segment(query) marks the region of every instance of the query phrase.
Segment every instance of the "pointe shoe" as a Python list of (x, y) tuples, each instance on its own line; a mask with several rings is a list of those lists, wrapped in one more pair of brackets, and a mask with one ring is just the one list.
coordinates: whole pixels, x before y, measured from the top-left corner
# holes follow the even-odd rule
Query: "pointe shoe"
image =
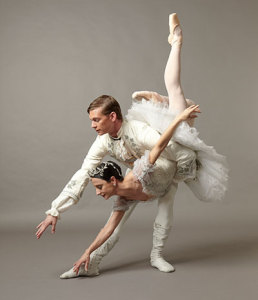
[(175, 33), (176, 27), (180, 26), (180, 23), (176, 13), (174, 13), (169, 15), (169, 25), (170, 33), (168, 37), (168, 41), (171, 46), (175, 43), (177, 42), (180, 46), (182, 43), (182, 32), (179, 31), (179, 34)]
[(162, 96), (156, 92), (148, 91), (137, 91), (132, 94), (132, 98), (136, 100), (141, 101), (142, 99), (143, 98), (148, 101), (152, 100), (156, 102), (168, 102), (165, 96)]

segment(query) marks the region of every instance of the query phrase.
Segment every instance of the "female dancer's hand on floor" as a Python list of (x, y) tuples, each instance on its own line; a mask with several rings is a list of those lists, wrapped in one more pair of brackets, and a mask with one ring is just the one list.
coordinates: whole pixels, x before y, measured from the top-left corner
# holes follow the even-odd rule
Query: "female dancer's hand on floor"
[(52, 226), (51, 231), (53, 233), (55, 233), (55, 230), (57, 221), (57, 217), (55, 217), (51, 215), (47, 215), (47, 216), (44, 221), (43, 221), (35, 228), (38, 229), (35, 235), (36, 235), (37, 239), (39, 239), (44, 232), (47, 228), (47, 227), (51, 225)]
[(77, 260), (74, 264), (73, 272), (74, 271), (78, 276), (79, 269), (82, 264), (85, 264), (85, 269), (87, 272), (90, 261), (90, 253), (86, 250), (79, 260)]

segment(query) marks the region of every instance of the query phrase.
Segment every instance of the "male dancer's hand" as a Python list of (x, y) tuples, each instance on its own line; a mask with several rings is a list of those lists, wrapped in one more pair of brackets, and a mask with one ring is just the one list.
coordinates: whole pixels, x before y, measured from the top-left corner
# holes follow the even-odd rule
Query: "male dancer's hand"
[(53, 235), (55, 232), (56, 225), (57, 221), (57, 217), (55, 217), (51, 215), (47, 215), (47, 216), (44, 221), (41, 222), (36, 228), (38, 229), (35, 235), (36, 235), (37, 239), (39, 239), (43, 233), (47, 228), (50, 224), (52, 226), (51, 231)]

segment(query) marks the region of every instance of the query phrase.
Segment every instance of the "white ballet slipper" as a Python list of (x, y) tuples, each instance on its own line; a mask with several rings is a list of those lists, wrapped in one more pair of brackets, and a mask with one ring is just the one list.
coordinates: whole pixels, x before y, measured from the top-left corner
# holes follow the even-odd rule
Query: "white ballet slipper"
[(162, 257), (156, 257), (151, 260), (151, 266), (157, 268), (159, 271), (168, 273), (171, 272), (175, 271), (175, 268)]
[(89, 277), (98, 276), (99, 274), (99, 270), (97, 267), (94, 271), (93, 269), (89, 271), (90, 270), (86, 271), (85, 268), (85, 266), (83, 265), (81, 265), (79, 269), (78, 274), (75, 273), (72, 267), (70, 270), (69, 270), (60, 275), (60, 278), (63, 279), (69, 279), (79, 277)]
[(119, 240), (119, 236), (115, 233), (113, 233), (110, 238), (97, 249), (93, 252), (91, 253), (90, 257), (90, 261), (87, 272), (84, 267), (84, 265), (80, 266), (78, 274), (75, 273), (72, 268), (66, 272), (60, 275), (61, 280), (62, 279), (66, 279), (80, 277), (91, 277), (100, 275), (99, 270), (99, 265), (102, 259), (108, 254), (118, 241)]
[(165, 228), (159, 224), (155, 223), (154, 222), (153, 241), (153, 246), (150, 257), (151, 259), (150, 261), (152, 266), (156, 268), (162, 272), (171, 272), (175, 271), (175, 268), (163, 258), (162, 253), (164, 246), (169, 234), (171, 227), (167, 228)]

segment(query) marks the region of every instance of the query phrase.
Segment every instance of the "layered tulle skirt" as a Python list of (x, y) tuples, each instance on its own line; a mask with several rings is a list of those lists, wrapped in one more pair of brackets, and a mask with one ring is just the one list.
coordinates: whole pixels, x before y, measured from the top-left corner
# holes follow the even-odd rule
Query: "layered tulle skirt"
[[(218, 154), (214, 148), (214, 147), (206, 145), (199, 137), (199, 134), (196, 128), (189, 126), (187, 122), (181, 122), (177, 128), (173, 136), (173, 140), (195, 151), (196, 155), (197, 170), (195, 179), (184, 181), (199, 200), (210, 202), (211, 201), (220, 201), (224, 199), (228, 183), (228, 165), (225, 156)], [(161, 133), (166, 129), (176, 116), (176, 114), (168, 110), (168, 105), (165, 103), (161, 103), (142, 99), (142, 101), (134, 101), (126, 116), (127, 120), (138, 120), (146, 123), (151, 127)]]

